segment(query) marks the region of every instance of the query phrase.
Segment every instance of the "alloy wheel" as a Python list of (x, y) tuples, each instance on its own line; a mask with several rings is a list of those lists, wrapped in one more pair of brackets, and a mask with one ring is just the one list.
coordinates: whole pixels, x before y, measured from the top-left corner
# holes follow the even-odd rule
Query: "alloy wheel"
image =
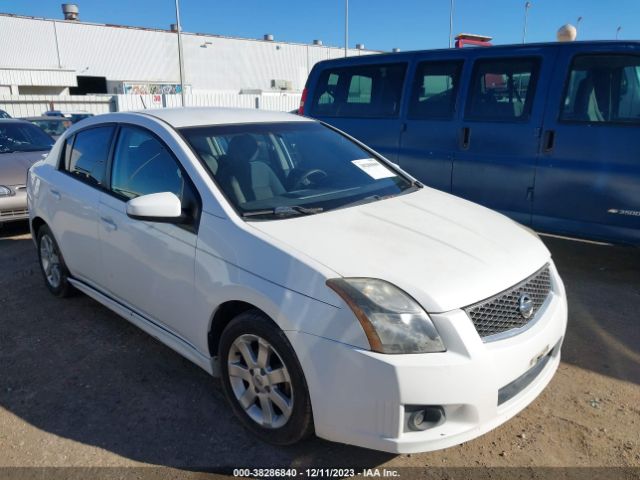
[(266, 340), (256, 335), (244, 334), (236, 338), (229, 349), (228, 360), (228, 375), (232, 390), (236, 399), (247, 415), (258, 424), (265, 428), (276, 429), (286, 424), (292, 414), (294, 398), (293, 388), (289, 372), (281, 357), (272, 345)]

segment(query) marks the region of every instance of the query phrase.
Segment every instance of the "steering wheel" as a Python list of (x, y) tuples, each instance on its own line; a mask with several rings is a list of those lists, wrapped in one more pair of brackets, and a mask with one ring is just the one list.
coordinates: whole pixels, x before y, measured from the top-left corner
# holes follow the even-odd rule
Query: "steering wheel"
[(306, 188), (327, 178), (328, 174), (324, 170), (318, 169), (311, 169), (300, 176), (294, 183), (293, 190), (297, 190)]

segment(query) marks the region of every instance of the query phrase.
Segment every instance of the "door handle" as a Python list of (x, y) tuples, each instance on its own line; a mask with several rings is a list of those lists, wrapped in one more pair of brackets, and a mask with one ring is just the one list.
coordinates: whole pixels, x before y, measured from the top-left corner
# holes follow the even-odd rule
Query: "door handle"
[(471, 132), (469, 127), (463, 127), (461, 131), (461, 135), (460, 139), (461, 147), (462, 149), (466, 150), (469, 148), (470, 144), (470, 136)]
[(108, 231), (112, 231), (117, 230), (117, 226), (115, 222), (110, 218), (104, 217), (100, 217), (100, 219), (103, 223), (106, 230)]
[(555, 143), (555, 131), (553, 130), (548, 130), (544, 132), (543, 141), (543, 152), (545, 153), (549, 153), (554, 149)]
[(53, 197), (57, 200), (59, 200), (61, 199), (61, 195), (59, 191), (52, 189), (50, 189), (50, 192)]

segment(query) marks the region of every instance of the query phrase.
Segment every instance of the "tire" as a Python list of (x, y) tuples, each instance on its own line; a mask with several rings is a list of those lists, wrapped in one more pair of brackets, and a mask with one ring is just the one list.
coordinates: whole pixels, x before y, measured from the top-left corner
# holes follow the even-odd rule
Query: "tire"
[(69, 297), (73, 292), (73, 286), (68, 282), (69, 273), (67, 269), (57, 243), (51, 231), (47, 225), (43, 225), (38, 229), (37, 238), (37, 249), (40, 268), (44, 278), (46, 286), (52, 294), (58, 297)]
[(232, 320), (222, 333), (219, 346), (219, 356), (222, 376), (221, 381), (224, 393), (234, 413), (245, 427), (265, 442), (277, 445), (291, 445), (311, 435), (314, 431), (311, 404), (303, 372), (293, 349), (284, 334), (274, 322), (261, 312), (256, 310), (250, 310), (240, 314)]

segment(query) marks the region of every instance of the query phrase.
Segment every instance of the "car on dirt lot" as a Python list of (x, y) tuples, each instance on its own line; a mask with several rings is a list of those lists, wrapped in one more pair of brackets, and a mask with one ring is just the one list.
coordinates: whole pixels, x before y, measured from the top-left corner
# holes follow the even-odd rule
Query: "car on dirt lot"
[(0, 119), (0, 226), (4, 223), (28, 219), (26, 185), (27, 171), (35, 162), (42, 159), (53, 146), (54, 140), (39, 128), (27, 122), (16, 119)]
[(39, 127), (49, 135), (56, 139), (68, 128), (74, 123), (69, 119), (64, 117), (42, 116), (37, 117), (24, 117), (23, 119)]
[(28, 182), (31, 227), (47, 289), (61, 298), (76, 289), (97, 300), (222, 380), (223, 391), (241, 422), (264, 441), (288, 445), (315, 433), (322, 438), (392, 452), (412, 452), (439, 449), (470, 440), (503, 423), (535, 399), (551, 379), (558, 366), (567, 318), (565, 289), (547, 249), (535, 234), (494, 211), (424, 186), (394, 165), (351, 137), (314, 120), (290, 114), (249, 110), (189, 108), (109, 114), (88, 119), (64, 132), (47, 159), (31, 167)]

